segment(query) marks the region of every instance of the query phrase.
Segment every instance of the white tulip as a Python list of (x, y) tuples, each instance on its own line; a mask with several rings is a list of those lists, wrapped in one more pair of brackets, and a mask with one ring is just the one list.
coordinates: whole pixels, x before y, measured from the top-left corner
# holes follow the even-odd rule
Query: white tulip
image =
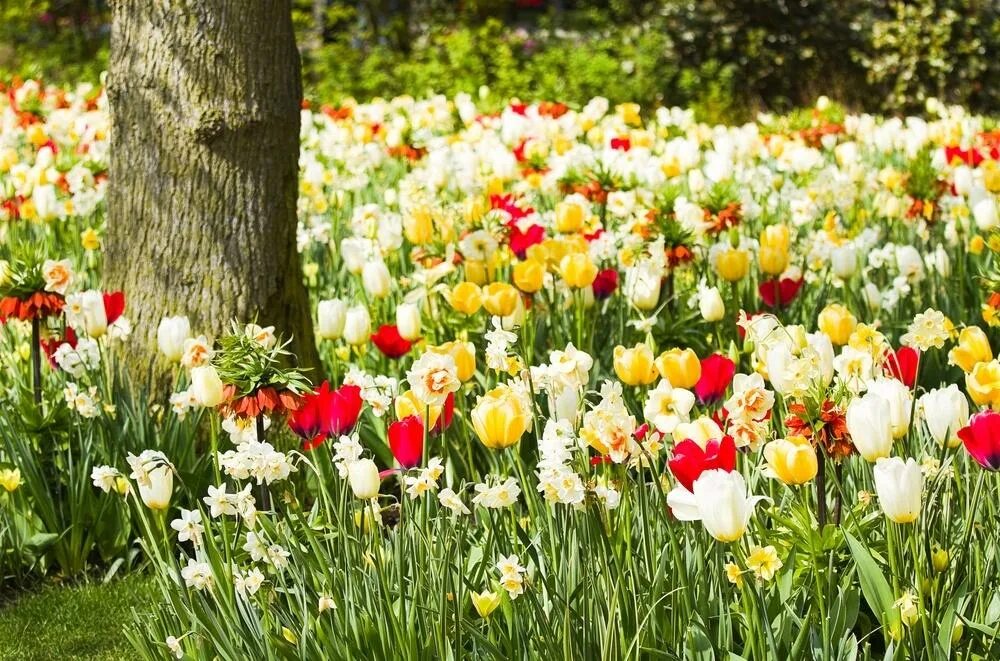
[(349, 272), (356, 275), (361, 273), (366, 263), (370, 259), (372, 252), (370, 240), (356, 237), (346, 237), (341, 242), (341, 256)]
[(210, 365), (204, 365), (191, 369), (191, 383), (190, 392), (199, 405), (206, 408), (212, 408), (222, 403), (224, 399), (224, 386), (214, 366)]
[(833, 249), (831, 253), (831, 266), (834, 274), (839, 278), (843, 280), (849, 279), (857, 271), (858, 263), (857, 252), (853, 245), (845, 245)]
[(83, 330), (91, 337), (96, 339), (104, 335), (107, 331), (108, 323), (103, 294), (95, 290), (90, 290), (81, 293), (79, 299), (81, 307), (83, 326)]
[(417, 303), (401, 303), (396, 308), (396, 324), (401, 337), (407, 340), (412, 341), (417, 340), (421, 334), (421, 320), (420, 305)]
[(846, 413), (846, 423), (855, 447), (866, 461), (872, 462), (890, 455), (893, 443), (890, 404), (880, 394), (869, 392), (863, 396), (855, 399), (848, 405)]
[(317, 312), (317, 334), (321, 339), (330, 340), (338, 340), (342, 335), (345, 327), (347, 307), (345, 303), (338, 299), (319, 301)]
[(715, 287), (711, 287), (701, 292), (698, 302), (700, 312), (703, 319), (708, 322), (713, 322), (721, 320), (725, 315), (725, 306), (719, 290)]
[(750, 495), (744, 477), (737, 471), (728, 472), (720, 469), (714, 469), (703, 472), (693, 485), (693, 494), (701, 521), (711, 536), (720, 542), (730, 542), (738, 540), (744, 533), (755, 506), (763, 497)]
[(387, 266), (381, 261), (370, 261), (364, 265), (362, 272), (362, 281), (365, 291), (371, 296), (379, 299), (387, 297), (391, 291), (392, 285), (392, 278)]
[(380, 485), (379, 471), (375, 463), (370, 459), (365, 458), (350, 462), (347, 467), (349, 481), (352, 491), (356, 497), (362, 500), (371, 500), (378, 496)]
[(643, 263), (630, 268), (626, 271), (624, 284), (625, 294), (633, 305), (640, 310), (653, 310), (657, 305), (660, 297), (661, 281), (660, 273), (651, 265), (647, 263)]
[(190, 322), (186, 316), (163, 317), (158, 327), (157, 334), (157, 341), (159, 349), (170, 362), (180, 362), (184, 352), (184, 343), (191, 335)]
[(913, 401), (911, 392), (907, 386), (898, 380), (889, 378), (878, 378), (868, 383), (867, 392), (878, 394), (888, 402), (889, 406), (893, 437), (897, 439), (905, 436), (909, 428)]
[(956, 432), (967, 425), (969, 421), (969, 404), (965, 396), (954, 383), (947, 387), (931, 390), (919, 398), (918, 405), (931, 436), (941, 445), (947, 443), (949, 447), (956, 447), (959, 442)]
[(149, 482), (139, 481), (139, 493), (144, 504), (151, 509), (158, 510), (165, 510), (169, 507), (173, 486), (173, 473), (169, 466), (161, 465), (147, 473)]
[(912, 458), (905, 460), (898, 457), (882, 458), (877, 461), (873, 471), (875, 487), (881, 509), (889, 519), (897, 523), (912, 523), (919, 517), (921, 505), (923, 478), (919, 464)]
[(361, 305), (357, 305), (347, 310), (343, 334), (345, 341), (352, 345), (357, 345), (366, 344), (369, 340), (371, 333), (371, 319), (367, 308)]

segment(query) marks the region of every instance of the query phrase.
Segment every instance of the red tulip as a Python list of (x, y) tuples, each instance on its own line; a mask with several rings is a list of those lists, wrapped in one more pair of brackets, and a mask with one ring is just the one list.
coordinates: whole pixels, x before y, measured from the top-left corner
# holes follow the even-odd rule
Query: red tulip
[(123, 292), (117, 291), (118, 292), (103, 293), (103, 298), (106, 318), (108, 326), (113, 323), (122, 316), (125, 306), (125, 296)]
[(715, 469), (719, 469), (730, 472), (736, 468), (736, 447), (732, 436), (725, 435), (721, 440), (710, 440), (704, 449), (696, 442), (690, 439), (686, 439), (675, 446), (672, 457), (668, 462), (669, 469), (679, 483), (689, 491), (693, 491), (693, 484), (704, 471)]
[(631, 147), (631, 143), (629, 137), (613, 137), (610, 142), (610, 147), (614, 150), (618, 150), (628, 152)]
[(695, 393), (701, 403), (705, 404), (715, 402), (722, 398), (729, 386), (735, 373), (735, 363), (726, 356), (716, 353), (701, 360), (701, 375), (694, 388)]
[(599, 300), (605, 299), (612, 295), (617, 289), (619, 277), (617, 270), (609, 268), (599, 272), (592, 284), (592, 288), (595, 298)]
[(527, 230), (522, 232), (516, 221), (512, 221), (508, 223), (509, 233), (509, 244), (512, 251), (521, 259), (525, 258), (527, 249), (534, 245), (541, 243), (545, 238), (545, 230), (543, 226), (535, 224), (529, 226)]
[(447, 396), (434, 426), (431, 431), (434, 434), (442, 433), (450, 427), (454, 418), (455, 404), (454, 392), (450, 392)]
[(984, 468), (993, 471), (1000, 470), (1000, 413), (988, 410), (972, 416), (969, 425), (956, 432), (958, 436), (962, 441), (965, 448), (972, 458)]
[(398, 463), (405, 468), (411, 468), (420, 464), (422, 460), (424, 437), (424, 428), (420, 417), (416, 415), (411, 415), (389, 425), (388, 432), (389, 446)]
[(304, 449), (311, 450), (321, 444), (328, 436), (339, 436), (349, 431), (355, 424), (359, 416), (363, 403), (358, 385), (344, 385), (332, 392), (328, 382), (324, 381), (317, 390), (302, 397), (299, 408), (290, 414), (288, 421), (289, 428), (302, 439)]
[(884, 367), (890, 375), (903, 383), (908, 387), (913, 388), (917, 377), (917, 370), (920, 358), (919, 351), (911, 347), (905, 346), (895, 351), (890, 351), (884, 362)]
[(780, 281), (774, 279), (761, 282), (758, 288), (759, 294), (767, 306), (774, 308), (779, 301), (781, 307), (788, 306), (798, 293), (803, 283), (803, 279), (782, 278)]
[(409, 352), (413, 344), (401, 336), (396, 325), (390, 324), (384, 324), (379, 327), (378, 331), (371, 336), (371, 340), (380, 351), (389, 358), (398, 358)]

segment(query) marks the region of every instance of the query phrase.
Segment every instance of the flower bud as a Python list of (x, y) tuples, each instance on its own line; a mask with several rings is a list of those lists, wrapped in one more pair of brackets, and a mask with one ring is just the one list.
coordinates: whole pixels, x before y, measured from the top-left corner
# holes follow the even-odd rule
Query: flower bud
[(361, 500), (370, 500), (378, 497), (380, 486), (379, 472), (375, 463), (370, 459), (364, 458), (349, 463), (347, 467), (349, 481), (353, 494)]
[(151, 509), (158, 510), (165, 510), (169, 508), (173, 485), (173, 473), (168, 465), (161, 465), (148, 472), (148, 483), (139, 482), (139, 493), (144, 504)]
[(833, 344), (840, 346), (846, 344), (857, 325), (857, 319), (846, 307), (840, 304), (829, 304), (819, 313), (818, 324), (819, 330), (828, 336)]
[(491, 449), (503, 449), (516, 444), (527, 430), (529, 422), (527, 412), (523, 410), (522, 404), (515, 392), (505, 385), (500, 385), (479, 398), (476, 405), (470, 413), (470, 418), (476, 435), (485, 446)]
[(715, 286), (705, 290), (700, 294), (698, 302), (700, 312), (703, 319), (708, 322), (713, 322), (721, 320), (725, 315), (725, 305), (719, 291)]
[(330, 340), (337, 340), (343, 335), (345, 325), (347, 308), (345, 303), (338, 299), (319, 301), (317, 312), (317, 334), (321, 339)]
[(696, 353), (690, 348), (683, 349), (674, 348), (660, 354), (655, 361), (655, 365), (661, 377), (667, 380), (673, 387), (691, 390), (701, 377), (701, 363)]
[(466, 315), (472, 315), (479, 311), (483, 304), (483, 294), (479, 286), (472, 282), (467, 281), (457, 284), (452, 290), (449, 297), (449, 301), (452, 307), (457, 311)]
[(931, 548), (931, 554), (932, 564), (935, 570), (939, 573), (946, 571), (949, 565), (949, 552), (936, 544)]
[(191, 385), (190, 390), (194, 398), (203, 408), (213, 408), (224, 402), (224, 386), (214, 366), (210, 365), (204, 365), (191, 369)]
[(621, 345), (616, 346), (613, 353), (613, 366), (617, 376), (624, 384), (632, 386), (641, 385), (648, 385), (654, 382), (658, 376), (652, 352), (648, 345), (640, 343), (631, 348), (627, 348)]
[(371, 322), (370, 315), (367, 308), (362, 305), (357, 305), (347, 310), (343, 334), (344, 339), (348, 344), (357, 346), (368, 343), (371, 332)]
[(490, 314), (495, 316), (506, 317), (512, 314), (516, 311), (520, 296), (518, 292), (512, 285), (502, 282), (495, 282), (486, 286), (483, 290), (483, 305)]
[(400, 336), (409, 341), (413, 341), (419, 338), (421, 334), (421, 317), (419, 304), (415, 303), (401, 303), (396, 308), (396, 323)]
[(573, 253), (562, 258), (560, 265), (560, 272), (563, 278), (570, 287), (578, 289), (590, 287), (596, 278), (598, 269), (591, 259), (589, 255), (585, 253)]
[(184, 316), (164, 317), (158, 326), (157, 335), (157, 341), (160, 352), (171, 362), (180, 362), (184, 352), (184, 344), (191, 334), (190, 324), (188, 318)]
[(362, 281), (365, 291), (371, 296), (378, 299), (385, 298), (391, 292), (392, 282), (391, 274), (383, 261), (370, 261), (365, 264), (362, 271)]

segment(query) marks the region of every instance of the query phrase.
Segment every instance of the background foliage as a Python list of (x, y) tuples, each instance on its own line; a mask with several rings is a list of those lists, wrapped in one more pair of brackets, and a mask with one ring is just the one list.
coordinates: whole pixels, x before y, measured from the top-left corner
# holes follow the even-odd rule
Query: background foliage
[[(921, 106), (929, 95), (987, 113), (1000, 102), (1000, 89), (982, 83), (1000, 76), (1000, 6), (990, 0), (800, 0), (794, 3), (783, 0), (486, 0), (295, 0), (295, 18), (305, 59), (308, 95), (323, 100), (409, 94), (475, 92), (485, 84), (497, 100), (513, 96), (581, 103), (598, 94), (617, 102), (692, 106), (708, 120), (743, 120), (756, 110), (784, 111), (810, 102), (821, 93), (872, 111), (905, 112)], [(108, 10), (104, 0), (23, 0), (0, 10), (0, 76), (42, 77), (53, 83), (97, 79), (107, 63)]]

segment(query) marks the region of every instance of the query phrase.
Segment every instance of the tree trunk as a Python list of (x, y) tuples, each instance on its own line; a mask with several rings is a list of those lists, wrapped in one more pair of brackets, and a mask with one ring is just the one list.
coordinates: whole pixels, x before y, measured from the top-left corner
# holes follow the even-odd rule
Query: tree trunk
[(157, 357), (156, 330), (162, 316), (186, 314), (195, 332), (218, 337), (233, 319), (275, 326), (277, 331), (294, 337), (291, 348), (303, 366), (319, 367), (309, 306), (296, 247), (296, 212), (301, 91), (301, 68), (291, 20), (290, 0), (114, 0), (108, 90), (112, 123), (105, 278), (108, 288), (125, 290), (135, 331), (129, 345), (133, 377), (156, 380), (166, 372)]

